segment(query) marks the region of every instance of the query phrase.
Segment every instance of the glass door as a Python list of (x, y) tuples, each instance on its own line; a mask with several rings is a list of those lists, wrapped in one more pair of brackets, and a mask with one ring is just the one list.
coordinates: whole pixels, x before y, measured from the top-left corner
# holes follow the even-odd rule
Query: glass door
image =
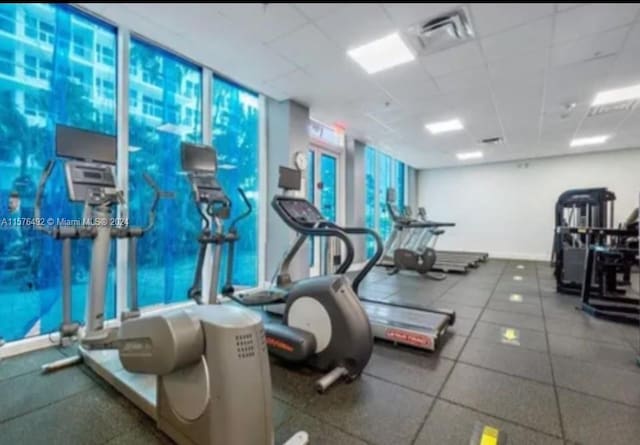
[[(310, 150), (309, 177), (309, 184), (308, 197), (316, 206), (321, 212), (325, 218), (336, 223), (338, 210), (338, 157), (333, 153), (325, 149), (318, 147), (312, 147)], [(322, 270), (321, 266), (324, 259), (320, 257), (325, 250), (320, 248), (320, 239), (313, 239), (311, 247), (311, 253), (310, 276), (319, 275)]]

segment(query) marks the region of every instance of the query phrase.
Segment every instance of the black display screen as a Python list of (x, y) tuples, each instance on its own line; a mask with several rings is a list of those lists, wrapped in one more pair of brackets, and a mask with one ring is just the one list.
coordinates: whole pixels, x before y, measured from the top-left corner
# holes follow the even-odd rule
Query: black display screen
[(281, 207), (291, 219), (297, 222), (313, 223), (325, 220), (321, 214), (312, 204), (305, 200), (299, 199), (283, 199), (279, 201)]
[(90, 172), (86, 171), (83, 173), (85, 178), (101, 179), (102, 177), (103, 176), (99, 173), (95, 172)]
[(217, 168), (217, 158), (215, 149), (211, 146), (191, 144), (182, 142), (181, 147), (181, 156), (182, 170), (190, 172), (216, 172)]
[(56, 154), (61, 157), (70, 158), (109, 164), (116, 164), (117, 148), (117, 142), (116, 137), (86, 130), (60, 125), (56, 125)]

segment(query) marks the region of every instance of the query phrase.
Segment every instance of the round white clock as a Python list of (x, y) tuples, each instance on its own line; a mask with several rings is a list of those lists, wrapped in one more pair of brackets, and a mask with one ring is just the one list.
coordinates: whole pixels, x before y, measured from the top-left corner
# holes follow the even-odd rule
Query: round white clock
[(302, 171), (304, 171), (307, 167), (307, 161), (308, 161), (306, 152), (299, 151), (294, 154), (294, 163), (296, 167), (297, 168)]

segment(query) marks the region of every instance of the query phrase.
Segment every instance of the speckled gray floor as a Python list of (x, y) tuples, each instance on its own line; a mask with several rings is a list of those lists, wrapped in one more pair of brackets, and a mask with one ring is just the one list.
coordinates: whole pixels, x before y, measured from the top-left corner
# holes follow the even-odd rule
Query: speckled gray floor
[[(377, 342), (374, 353), (362, 379), (351, 384), (336, 386), (323, 396), (313, 392), (314, 373), (272, 365), (274, 396), (274, 422), (278, 444), (297, 430), (309, 431), (313, 444), (467, 444), (476, 420), (505, 430), (511, 444), (640, 444), (640, 370), (634, 362), (639, 340), (638, 329), (593, 319), (575, 309), (576, 297), (555, 294), (550, 268), (544, 263), (491, 260), (466, 276), (451, 275), (443, 282), (429, 281), (410, 273), (390, 277), (378, 269), (363, 283), (362, 294), (372, 298), (454, 308), (459, 318), (437, 353), (430, 354)], [(63, 352), (54, 348), (6, 360), (0, 363), (0, 444), (136, 444), (169, 443), (147, 418), (82, 366), (47, 376), (39, 375), (39, 365), (61, 356)]]

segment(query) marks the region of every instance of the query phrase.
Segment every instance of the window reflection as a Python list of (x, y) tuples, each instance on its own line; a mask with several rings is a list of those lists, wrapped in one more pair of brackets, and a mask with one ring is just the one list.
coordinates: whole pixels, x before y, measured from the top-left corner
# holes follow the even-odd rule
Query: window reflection
[[(37, 4), (1, 4), (0, 10), (0, 125), (0, 222), (33, 217), (33, 200), (38, 180), (47, 160), (54, 157), (54, 130), (57, 123), (115, 135), (115, 84), (116, 70), (113, 58), (103, 60), (99, 66), (95, 62), (102, 50), (115, 55), (116, 41), (114, 29), (78, 13), (63, 5)], [(56, 331), (61, 321), (61, 243), (28, 228), (30, 227), (0, 226), (0, 337), (10, 340)], [(75, 321), (83, 322), (88, 278), (89, 240), (73, 242), (73, 274), (72, 278), (73, 304), (72, 314)], [(55, 168), (47, 187), (42, 209), (44, 217), (81, 218), (82, 206), (68, 204), (61, 164)], [(112, 250), (107, 293), (106, 316), (111, 319), (115, 314), (114, 281), (114, 266), (115, 254)]]

